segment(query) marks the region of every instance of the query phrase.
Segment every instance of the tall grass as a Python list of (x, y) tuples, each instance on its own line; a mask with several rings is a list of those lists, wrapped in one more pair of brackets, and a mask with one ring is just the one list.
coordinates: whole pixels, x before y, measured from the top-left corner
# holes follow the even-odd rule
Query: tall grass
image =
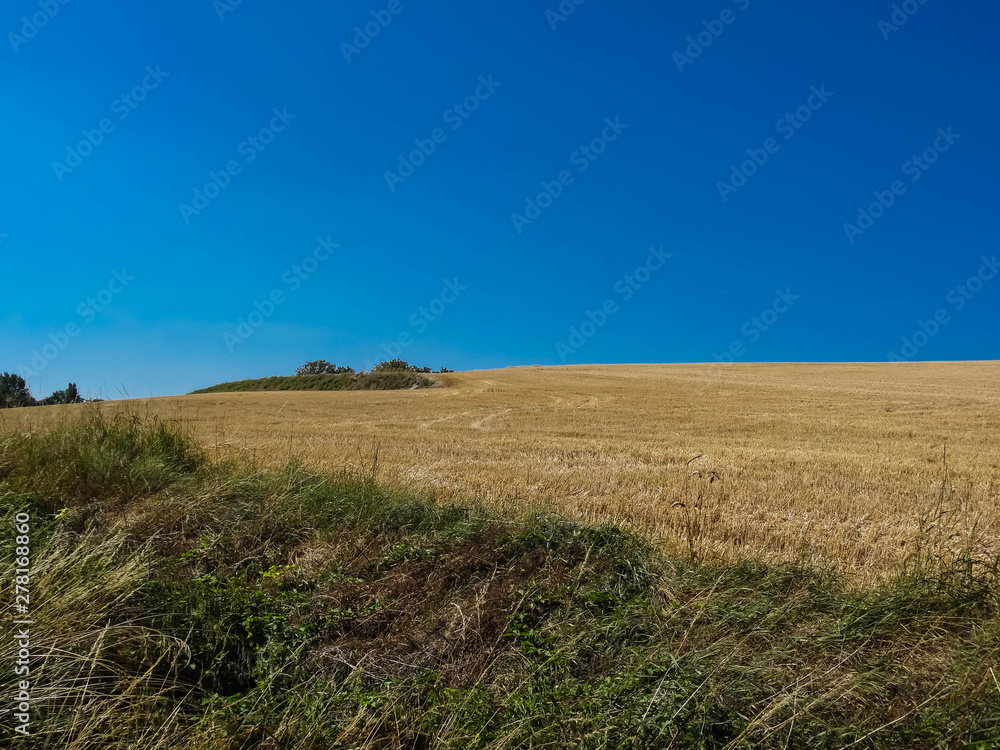
[[(614, 526), (587, 527), (548, 514), (498, 519), (474, 504), (450, 505), (379, 484), (371, 474), (316, 475), (294, 462), (272, 472), (244, 462), (208, 460), (178, 426), (134, 416), (110, 418), (95, 409), (50, 431), (23, 430), (0, 437), (0, 546), (6, 594), (0, 609), (12, 603), (12, 516), (26, 510), (33, 519), (33, 733), (24, 748), (212, 748), (583, 748), (1000, 747), (1000, 698), (996, 563), (983, 548), (952, 549), (931, 517), (921, 553), (884, 584), (860, 591), (834, 571), (803, 563), (775, 565), (749, 559), (724, 565), (702, 561), (695, 539), (688, 555), (669, 559), (642, 538)], [(0, 707), (0, 730), (10, 737), (13, 720), (9, 700)], [(14, 657), (10, 638), (0, 641), (4, 664)]]

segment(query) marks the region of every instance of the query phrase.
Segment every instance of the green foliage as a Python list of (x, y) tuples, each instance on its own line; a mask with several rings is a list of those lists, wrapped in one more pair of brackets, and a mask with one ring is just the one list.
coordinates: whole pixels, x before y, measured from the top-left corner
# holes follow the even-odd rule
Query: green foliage
[(38, 402), (41, 405), (57, 405), (83, 403), (84, 399), (79, 394), (76, 384), (71, 382), (68, 386), (66, 390), (56, 391), (48, 397)]
[(0, 408), (11, 408), (36, 405), (24, 378), (13, 373), (0, 373)]
[(399, 358), (380, 362), (373, 366), (371, 370), (372, 373), (402, 372), (427, 373), (431, 373), (431, 368), (427, 367), (419, 367), (411, 364)]
[(65, 390), (56, 391), (45, 399), (35, 400), (32, 396), (24, 378), (16, 374), (4, 372), (0, 374), (0, 408), (10, 408), (40, 405), (55, 405), (83, 403), (84, 399), (79, 394), (76, 384), (71, 382)]
[(312, 375), (324, 375), (329, 374), (333, 375), (344, 374), (352, 374), (356, 371), (350, 367), (336, 365), (324, 360), (310, 361), (296, 369), (295, 376)]
[(374, 372), (405, 371), (410, 371), (411, 367), (408, 362), (397, 358), (391, 360), (379, 362), (372, 367), (370, 371)]

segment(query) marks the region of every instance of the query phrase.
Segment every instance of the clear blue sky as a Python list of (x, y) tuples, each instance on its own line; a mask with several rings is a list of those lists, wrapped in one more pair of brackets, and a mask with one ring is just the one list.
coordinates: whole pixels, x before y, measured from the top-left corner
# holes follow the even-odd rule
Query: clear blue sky
[(5, 197), (0, 212), (4, 274), (0, 278), (0, 370), (23, 371), (39, 398), (73, 380), (85, 394), (177, 394), (225, 380), (292, 372), (303, 361), (320, 358), (360, 368), (396, 352), (413, 363), (461, 370), (527, 364), (710, 362), (733, 350), (736, 361), (851, 361), (1000, 359), (1000, 273), (987, 265), (998, 251), (999, 6), (983, 1), (910, 0), (895, 16), (891, 2), (711, 0), (683, 4), (600, 0), (564, 4), (486, 1), (458, 6), (419, 0), (185, 2), (13, 0), (2, 12), (5, 117), (0, 121)]

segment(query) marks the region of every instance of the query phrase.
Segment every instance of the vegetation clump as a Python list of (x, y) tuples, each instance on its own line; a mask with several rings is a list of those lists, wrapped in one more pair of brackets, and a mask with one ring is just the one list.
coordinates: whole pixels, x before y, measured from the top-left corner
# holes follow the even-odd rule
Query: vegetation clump
[(353, 374), (356, 370), (347, 366), (339, 366), (331, 363), (325, 360), (315, 360), (307, 363), (297, 368), (295, 372), (296, 376), (326, 374)]
[[(417, 367), (399, 359), (376, 363), (370, 371), (357, 373), (350, 367), (336, 365), (323, 360), (309, 362), (297, 368), (295, 376), (277, 376), (228, 382), (195, 391), (194, 394), (255, 391), (364, 390), (395, 390), (434, 387), (440, 385), (440, 381), (424, 376), (433, 372), (430, 367)], [(442, 367), (440, 373), (453, 372)]]

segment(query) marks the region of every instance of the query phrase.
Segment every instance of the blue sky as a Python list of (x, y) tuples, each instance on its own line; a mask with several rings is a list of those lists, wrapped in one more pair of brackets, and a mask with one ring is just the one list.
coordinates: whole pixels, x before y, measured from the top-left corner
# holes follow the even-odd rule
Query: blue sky
[(75, 381), (89, 395), (166, 395), (239, 378), (288, 373), (318, 357), (360, 368), (396, 353), (414, 363), (462, 370), (525, 364), (750, 361), (1000, 360), (998, 253), (998, 8), (994, 2), (917, 2), (707, 0), (679, 5), (644, 2), (480, 2), (457, 8), (420, 0), (311, 2), (205, 0), (167, 5), (142, 1), (15, 0), (0, 15), (6, 39), (3, 95), (10, 108), (0, 124), (6, 198), (0, 211), (5, 273), (0, 278), (0, 370), (23, 372), (37, 397)]

